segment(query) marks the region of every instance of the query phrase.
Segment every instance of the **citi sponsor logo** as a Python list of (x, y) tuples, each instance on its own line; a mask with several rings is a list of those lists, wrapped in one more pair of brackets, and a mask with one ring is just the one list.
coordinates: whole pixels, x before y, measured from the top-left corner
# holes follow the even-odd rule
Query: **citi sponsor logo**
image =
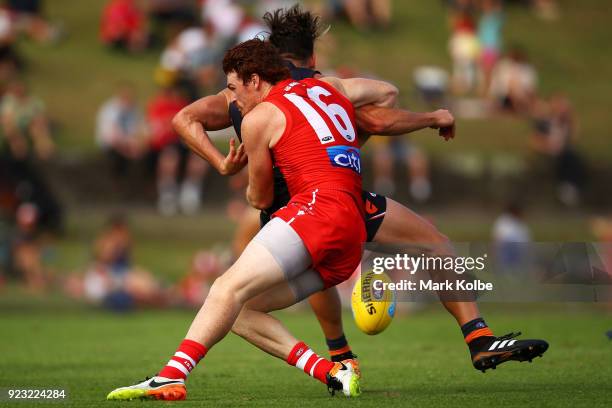
[(334, 146), (326, 149), (329, 158), (333, 166), (337, 167), (341, 167), (350, 169), (354, 171), (358, 174), (361, 174), (361, 168), (360, 151), (358, 148), (347, 146)]

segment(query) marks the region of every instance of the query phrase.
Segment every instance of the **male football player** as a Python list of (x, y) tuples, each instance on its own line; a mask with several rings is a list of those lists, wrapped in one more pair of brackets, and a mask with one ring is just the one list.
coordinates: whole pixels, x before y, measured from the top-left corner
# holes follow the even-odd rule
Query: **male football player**
[(273, 214), (274, 218), (256, 235), (230, 269), (215, 281), (204, 303), (176, 352), (159, 374), (136, 385), (118, 388), (108, 395), (107, 399), (153, 398), (167, 400), (185, 399), (185, 379), (210, 348), (223, 339), (233, 326), (238, 327), (241, 334), (256, 346), (265, 341), (265, 351), (285, 361), (324, 383), (332, 392), (337, 390), (348, 396), (360, 395), (359, 379), (350, 363), (335, 363), (319, 356), (289, 333), (283, 325), (267, 312), (288, 307), (318, 291), (331, 287), (349, 278), (359, 263), (366, 234), (363, 214), (360, 154), (354, 118), (354, 106), (385, 103), (377, 91), (380, 81), (362, 80), (368, 86), (356, 86), (354, 81), (335, 78), (293, 80), (277, 49), (270, 43), (255, 39), (238, 45), (228, 51), (223, 60), (228, 86), (244, 118), (241, 130), (245, 151), (249, 157), (247, 199), (254, 208), (269, 208), (273, 200), (273, 161), (285, 177), (291, 198), (287, 204)]
[[(174, 119), (175, 128), (191, 149), (208, 161), (222, 174), (234, 174), (246, 165), (246, 156), (242, 145), (236, 148), (234, 141), (230, 141), (230, 150), (227, 157), (220, 153), (208, 138), (206, 131), (223, 129), (233, 124), (239, 138), (241, 131), (241, 114), (231, 94), (226, 90), (216, 95), (204, 97), (182, 110)], [(389, 198), (364, 191), (362, 195), (366, 220), (367, 241), (391, 244), (429, 244), (431, 255), (446, 255), (452, 251), (448, 238), (439, 232), (433, 225), (402, 205)], [(442, 303), (455, 318), (460, 327), (471, 355), (473, 367), (483, 371), (510, 360), (525, 361), (544, 353), (548, 347), (546, 342), (538, 340), (511, 340), (507, 336), (495, 337), (482, 318), (475, 301), (453, 301), (443, 298)], [(322, 76), (315, 68), (314, 44), (321, 32), (319, 18), (297, 6), (287, 9), (279, 9), (264, 16), (264, 20), (270, 30), (269, 41), (279, 49), (294, 80)], [(417, 113), (390, 108), (394, 102), (394, 88), (386, 88), (381, 84), (378, 91), (384, 101), (376, 106), (364, 106), (356, 109), (356, 119), (361, 132), (360, 143), (365, 143), (368, 134), (399, 135), (429, 127), (441, 129), (440, 135), (450, 139), (454, 134), (454, 119), (447, 110), (424, 113)], [(310, 296), (309, 301), (322, 327), (333, 361), (350, 361), (358, 372), (358, 365), (344, 335), (342, 325), (340, 300), (336, 289), (333, 287)], [(261, 212), (261, 223), (265, 224), (273, 212), (287, 204), (290, 198), (282, 173), (275, 167), (274, 176), (274, 199), (272, 205)], [(255, 331), (242, 327), (235, 327), (236, 334), (244, 335), (241, 330), (252, 336)], [(358, 80), (353, 80), (352, 85), (361, 86)]]

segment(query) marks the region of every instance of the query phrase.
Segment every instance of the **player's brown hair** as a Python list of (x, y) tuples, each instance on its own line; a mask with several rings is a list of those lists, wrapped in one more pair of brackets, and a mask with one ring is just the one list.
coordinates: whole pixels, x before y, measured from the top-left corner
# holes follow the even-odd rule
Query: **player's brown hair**
[(253, 74), (257, 74), (264, 81), (274, 84), (285, 79), (290, 78), (290, 73), (277, 49), (270, 43), (256, 38), (239, 44), (227, 51), (223, 60), (223, 69), (225, 73), (236, 72), (237, 76), (246, 84)]
[(264, 14), (263, 19), (270, 31), (269, 41), (279, 49), (280, 53), (296, 60), (305, 61), (313, 55), (315, 42), (322, 32), (320, 17), (302, 9), (298, 3), (292, 7), (287, 9), (280, 9)]

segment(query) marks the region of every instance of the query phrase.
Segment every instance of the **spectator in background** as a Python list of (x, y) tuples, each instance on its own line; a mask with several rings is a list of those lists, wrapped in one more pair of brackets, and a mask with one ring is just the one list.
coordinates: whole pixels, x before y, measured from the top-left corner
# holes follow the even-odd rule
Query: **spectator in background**
[(203, 27), (180, 25), (175, 27), (170, 41), (161, 54), (159, 67), (156, 78), (158, 83), (165, 86), (176, 85), (181, 88), (191, 101), (196, 100), (202, 92), (218, 90), (219, 81), (221, 77), (218, 63), (223, 54), (222, 42), (209, 23)]
[(538, 79), (537, 73), (535, 69), (530, 63), (526, 54), (521, 48), (513, 47), (509, 52), (494, 68), (492, 74), (491, 83), (489, 89), (489, 95), (498, 108), (507, 111), (520, 114), (524, 114), (529, 113), (537, 93)]
[(105, 102), (98, 111), (96, 127), (96, 142), (104, 151), (110, 164), (112, 176), (115, 184), (124, 178), (131, 163), (142, 157), (146, 148), (144, 141), (145, 132), (143, 115), (136, 102), (135, 91), (132, 85), (128, 83), (123, 83), (118, 86), (114, 96)]
[(553, 158), (558, 185), (558, 196), (560, 201), (567, 206), (576, 206), (580, 200), (580, 192), (586, 180), (586, 173), (584, 161), (574, 146), (577, 126), (572, 106), (568, 99), (564, 94), (559, 93), (554, 95), (547, 101), (541, 100), (537, 102), (534, 114), (534, 131), (531, 138), (531, 146), (536, 152)]
[(493, 225), (492, 236), (495, 247), (497, 265), (502, 273), (513, 273), (518, 271), (528, 260), (528, 249), (526, 244), (531, 242), (531, 235), (529, 227), (524, 220), (523, 206), (517, 201), (508, 204), (507, 208), (495, 221)]
[(12, 14), (16, 27), (19, 32), (24, 32), (37, 41), (45, 43), (53, 43), (58, 42), (62, 35), (62, 31), (61, 27), (48, 21), (44, 16), (42, 10), (42, 0), (6, 0), (6, 5)]
[(101, 304), (114, 311), (126, 311), (138, 306), (157, 306), (165, 304), (167, 296), (160, 283), (154, 278), (150, 272), (140, 267), (133, 265), (132, 258), (133, 237), (124, 215), (116, 214), (110, 217), (107, 224), (96, 240), (94, 246), (94, 260), (83, 276), (75, 275), (68, 277), (64, 285), (67, 293), (76, 298), (84, 298), (92, 303)]
[(472, 92), (476, 86), (477, 72), (477, 64), (480, 53), (480, 46), (476, 32), (473, 3), (469, 0), (457, 0), (451, 10), (451, 20), (452, 30), (451, 37), (449, 41), (449, 50), (453, 65), (452, 80), (454, 94), (463, 95)]
[(393, 174), (394, 163), (399, 162), (406, 166), (409, 189), (412, 198), (417, 202), (422, 203), (428, 200), (431, 195), (431, 185), (429, 175), (429, 162), (424, 152), (416, 146), (412, 144), (407, 140), (402, 138), (386, 138), (380, 137), (372, 140), (374, 151), (373, 159), (374, 189), (378, 193), (383, 195), (392, 196), (396, 190)]
[(499, 244), (510, 243), (526, 243), (531, 241), (531, 235), (529, 227), (524, 221), (524, 211), (522, 206), (517, 200), (508, 204), (504, 212), (494, 221), (492, 234), (494, 242)]
[(135, 0), (110, 0), (104, 8), (101, 19), (100, 32), (100, 38), (103, 44), (112, 48), (134, 52), (140, 51), (146, 48), (148, 40), (148, 30), (144, 13), (138, 6)]
[(447, 96), (449, 81), (449, 76), (446, 70), (440, 67), (434, 66), (421, 66), (416, 68), (415, 69), (413, 75), (414, 83), (421, 99), (425, 103), (431, 108), (435, 108), (447, 105)]
[(8, 175), (2, 177), (14, 187), (18, 202), (32, 202), (36, 204), (39, 214), (39, 226), (59, 232), (62, 226), (62, 211), (58, 202), (44, 180), (39, 170), (40, 162), (49, 159), (55, 151), (55, 146), (51, 137), (49, 123), (44, 104), (40, 99), (29, 94), (28, 89), (22, 81), (13, 81), (0, 102), (0, 126), (4, 139), (0, 159), (8, 170)]
[(31, 139), (33, 148), (37, 156), (42, 159), (47, 159), (54, 153), (54, 145), (51, 138), (49, 125), (44, 104), (38, 97), (31, 96), (25, 84), (19, 80), (15, 80), (10, 85), (0, 104), (0, 115), (2, 130), (11, 150), (13, 157), (20, 159), (25, 159), (29, 153), (28, 146), (28, 139)]
[(8, 9), (4, 7), (0, 7), (0, 95), (4, 94), (9, 83), (17, 74), (23, 71), (24, 65), (23, 61), (16, 48), (16, 40), (17, 34), (15, 24)]
[(206, 26), (210, 25), (211, 31), (215, 33), (223, 44), (223, 49), (227, 48), (235, 39), (242, 23), (246, 16), (244, 9), (236, 4), (233, 0), (205, 0), (202, 4), (201, 14), (203, 23)]
[(478, 25), (478, 36), (481, 48), (480, 66), (482, 79), (481, 84), (481, 94), (486, 95), (490, 85), (492, 72), (499, 58), (502, 44), (502, 34), (501, 34), (503, 23), (502, 0), (481, 0), (481, 14)]
[[(182, 108), (188, 105), (188, 100), (183, 97), (175, 87), (162, 87), (149, 103), (147, 109), (147, 119), (150, 129), (150, 147), (151, 151), (150, 162), (156, 166), (158, 194), (158, 208), (161, 214), (170, 216), (175, 214), (180, 209), (187, 214), (193, 214), (200, 210), (203, 182), (208, 169), (208, 164), (181, 144), (179, 137), (172, 125), (172, 119)], [(184, 168), (184, 179), (179, 189), (178, 181), (183, 166)]]
[(15, 215), (16, 221), (16, 231), (12, 234), (11, 253), (10, 255), (13, 272), (21, 279), (25, 282), (26, 287), (30, 290), (37, 292), (45, 290), (51, 283), (51, 272), (44, 266), (43, 257), (43, 246), (39, 234), (38, 224), (39, 214), (37, 207), (31, 203), (24, 203), (18, 207)]

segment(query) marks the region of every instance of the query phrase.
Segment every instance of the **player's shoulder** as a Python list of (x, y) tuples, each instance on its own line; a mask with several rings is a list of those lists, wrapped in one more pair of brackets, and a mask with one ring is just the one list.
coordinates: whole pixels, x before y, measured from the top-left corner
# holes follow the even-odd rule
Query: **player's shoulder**
[(275, 104), (270, 102), (265, 101), (258, 104), (249, 112), (244, 116), (243, 122), (252, 123), (256, 124), (259, 123), (265, 123), (269, 119), (270, 115), (275, 115), (281, 113), (279, 108)]
[(262, 102), (255, 106), (249, 113), (244, 116), (242, 123), (242, 129), (247, 129), (252, 132), (264, 129), (268, 127), (277, 125), (279, 121), (284, 120), (284, 116), (281, 110), (274, 104), (270, 102)]
[(344, 95), (345, 91), (343, 82), (340, 78), (331, 76), (325, 76), (314, 80), (316, 80), (323, 83), (335, 89)]

